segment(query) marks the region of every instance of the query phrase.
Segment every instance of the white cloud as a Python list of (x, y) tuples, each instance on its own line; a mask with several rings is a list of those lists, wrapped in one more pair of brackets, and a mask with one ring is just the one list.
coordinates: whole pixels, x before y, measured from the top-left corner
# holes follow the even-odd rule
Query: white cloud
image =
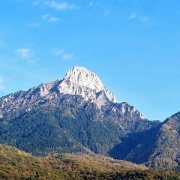
[(150, 18), (143, 16), (139, 16), (139, 20), (144, 23), (151, 21), (150, 20)]
[(5, 88), (3, 84), (4, 79), (1, 77), (0, 78), (0, 90), (5, 90)]
[(54, 16), (50, 16), (49, 14), (46, 14), (42, 16), (42, 19), (47, 21), (50, 22), (58, 22), (59, 20), (59, 18)]
[(40, 1), (38, 0), (36, 0), (32, 2), (34, 3), (32, 4), (36, 5), (40, 3)]
[(69, 53), (67, 53), (62, 49), (58, 50), (52, 50), (50, 51), (52, 55), (57, 56), (64, 60), (70, 60), (74, 59), (74, 55)]
[(88, 5), (88, 6), (92, 7), (94, 4), (95, 3), (91, 1)]
[(34, 54), (33, 50), (32, 50), (29, 48), (19, 48), (21, 49), (16, 49), (15, 51), (16, 55), (20, 57), (22, 59), (28, 59), (32, 58)]
[(89, 2), (88, 6), (90, 7), (99, 6), (101, 4), (97, 1), (92, 1), (90, 2)]
[(44, 20), (48, 19), (50, 15), (48, 14), (46, 14), (42, 16), (43, 21)]
[(153, 23), (149, 17), (140, 15), (136, 12), (132, 12), (129, 17), (130, 20), (134, 20), (133, 19), (140, 21), (140, 22), (148, 25), (148, 26), (152, 26), (153, 24)]
[(48, 1), (44, 4), (48, 6), (49, 6), (49, 7), (54, 9), (57, 10), (63, 11), (68, 10), (79, 9), (80, 7), (75, 5), (75, 4), (70, 3), (66, 2), (61, 2), (61, 3), (54, 1)]
[(135, 12), (134, 12), (130, 14), (129, 19), (133, 19), (137, 17), (137, 13)]
[(71, 54), (63, 54), (63, 56), (62, 56), (64, 60), (73, 60), (71, 59), (75, 56)]
[(105, 17), (109, 15), (111, 11), (107, 9), (104, 11), (104, 15)]
[(65, 51), (61, 49), (62, 50), (51, 50), (51, 52), (54, 56), (58, 56), (63, 55), (61, 54)]
[(50, 17), (49, 20), (49, 22), (55, 22), (59, 21), (59, 18), (55, 17)]

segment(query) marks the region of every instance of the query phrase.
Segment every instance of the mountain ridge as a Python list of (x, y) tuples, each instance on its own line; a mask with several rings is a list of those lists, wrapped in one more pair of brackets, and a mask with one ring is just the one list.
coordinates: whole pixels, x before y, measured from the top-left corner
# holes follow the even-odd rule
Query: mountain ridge
[[(135, 107), (130, 105), (126, 102), (119, 103), (115, 101), (114, 96), (108, 96), (109, 91), (104, 86), (96, 75), (83, 68), (76, 67), (74, 71), (72, 68), (65, 76), (65, 78), (48, 83), (43, 83), (38, 86), (30, 88), (28, 91), (19, 91), (0, 98), (0, 143), (4, 143), (10, 145), (18, 147), (18, 148), (34, 155), (43, 156), (53, 153), (73, 153), (77, 153), (98, 154), (107, 155), (119, 159), (127, 160), (136, 163), (144, 163), (148, 166), (157, 168), (160, 167), (168, 169), (177, 169), (179, 165), (180, 150), (178, 146), (180, 143), (180, 118), (179, 113), (177, 113), (163, 122), (155, 121), (150, 121), (142, 116), (142, 115)], [(62, 82), (69, 86), (64, 88), (68, 93), (62, 93), (61, 89)], [(89, 81), (82, 78), (82, 74), (88, 77)], [(87, 96), (83, 96), (82, 92), (86, 92)], [(86, 88), (90, 84), (91, 88)], [(93, 83), (90, 81), (95, 78)], [(75, 72), (75, 77), (72, 77)], [(80, 80), (80, 86), (78, 83)]]
[[(58, 94), (75, 95), (80, 96), (86, 101), (90, 101), (98, 105), (96, 106), (100, 108), (102, 107), (100, 106), (110, 103), (117, 103), (116, 98), (115, 100), (115, 95), (108, 90), (101, 82), (97, 75), (96, 74), (89, 71), (85, 68), (81, 67), (74, 67), (68, 71), (64, 77), (64, 78), (60, 79), (50, 82), (46, 83), (42, 83), (38, 86), (35, 86), (31, 88), (27, 91), (23, 91), (21, 90), (19, 91), (0, 98), (0, 119), (1, 117), (2, 119), (4, 108), (6, 112), (8, 112), (7, 107), (12, 107), (8, 110), (11, 111), (16, 111), (17, 108), (23, 107), (27, 107), (30, 105), (35, 105), (39, 103), (42, 99), (46, 100), (50, 100), (58, 97), (60, 95)], [(141, 119), (145, 119), (143, 115), (139, 113), (139, 118)], [(122, 108), (122, 112), (125, 112), (127, 110), (123, 109)], [(134, 108), (134, 112), (138, 111)], [(26, 111), (30, 110), (28, 107)], [(75, 77), (72, 76), (75, 74)], [(93, 80), (92, 82), (90, 81)]]

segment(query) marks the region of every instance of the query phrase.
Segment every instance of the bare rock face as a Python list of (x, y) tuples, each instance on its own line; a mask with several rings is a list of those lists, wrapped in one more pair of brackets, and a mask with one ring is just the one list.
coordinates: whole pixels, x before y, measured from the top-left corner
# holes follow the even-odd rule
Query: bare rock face
[(96, 74), (87, 70), (86, 68), (80, 67), (75, 67), (71, 69), (70, 69), (65, 76), (60, 84), (58, 88), (60, 93), (74, 95), (79, 95), (86, 99), (87, 100), (91, 100), (97, 103), (99, 103), (103, 104), (110, 101), (112, 102), (116, 102), (116, 100), (114, 94), (109, 91), (108, 90), (106, 87), (105, 88)]

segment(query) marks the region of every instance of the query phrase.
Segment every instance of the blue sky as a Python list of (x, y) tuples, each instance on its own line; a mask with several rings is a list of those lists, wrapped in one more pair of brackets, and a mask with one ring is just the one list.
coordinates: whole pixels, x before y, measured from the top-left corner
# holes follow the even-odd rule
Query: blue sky
[(68, 70), (74, 66), (82, 66), (96, 73), (100, 78), (105, 86), (116, 95), (118, 102), (127, 102), (137, 108), (146, 118), (163, 120), (175, 113), (179, 111), (180, 89), (180, 24), (180, 0), (97, 0), (92, 1), (82, 0), (63, 1), (59, 0), (0, 0), (0, 97), (21, 89), (26, 90), (33, 86), (38, 85), (43, 82), (49, 82), (63, 77)]

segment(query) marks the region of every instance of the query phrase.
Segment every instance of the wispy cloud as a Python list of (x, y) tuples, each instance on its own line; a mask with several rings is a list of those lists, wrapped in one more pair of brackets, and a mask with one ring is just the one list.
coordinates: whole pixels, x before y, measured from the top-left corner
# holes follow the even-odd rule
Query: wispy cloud
[(22, 59), (29, 59), (33, 57), (34, 55), (34, 51), (32, 49), (28, 48), (20, 48), (15, 50), (16, 55)]
[(62, 49), (57, 50), (56, 48), (56, 50), (54, 49), (50, 51), (53, 56), (57, 56), (61, 58), (63, 60), (73, 60), (74, 59), (74, 55), (66, 52)]
[(132, 19), (140, 21), (142, 23), (150, 25), (154, 25), (153, 24), (150, 18), (149, 17), (140, 15), (136, 12), (132, 12), (129, 16), (129, 20), (134, 20)]
[(39, 27), (42, 25), (39, 23), (29, 23), (24, 25), (27, 27), (36, 27), (34, 28)]
[(55, 22), (59, 21), (59, 18), (55, 17), (50, 17), (49, 20), (49, 22)]
[(137, 17), (137, 13), (136, 12), (132, 12), (129, 17), (130, 21), (131, 19), (135, 19)]
[(41, 2), (38, 0), (34, 0), (33, 3), (35, 5), (39, 4)]
[(58, 22), (59, 20), (59, 18), (54, 16), (50, 16), (49, 14), (46, 14), (42, 16), (42, 19), (47, 21), (50, 22)]
[(5, 90), (5, 88), (3, 84), (4, 79), (2, 79), (4, 78), (0, 76), (0, 89), (1, 91)]
[(150, 18), (143, 16), (139, 16), (139, 20), (144, 23), (151, 21), (150, 20)]
[(63, 11), (67, 10), (80, 9), (80, 7), (72, 3), (67, 2), (63, 2), (51, 1), (46, 1), (45, 4), (46, 5), (50, 7), (51, 8), (55, 9), (56, 10)]
[(92, 1), (90, 2), (89, 2), (88, 6), (91, 7), (97, 6), (101, 4), (97, 1)]
[(92, 1), (87, 5), (91, 7), (94, 6), (94, 2)]
[(111, 11), (108, 9), (107, 8), (104, 12), (104, 16), (107, 17), (109, 15)]

